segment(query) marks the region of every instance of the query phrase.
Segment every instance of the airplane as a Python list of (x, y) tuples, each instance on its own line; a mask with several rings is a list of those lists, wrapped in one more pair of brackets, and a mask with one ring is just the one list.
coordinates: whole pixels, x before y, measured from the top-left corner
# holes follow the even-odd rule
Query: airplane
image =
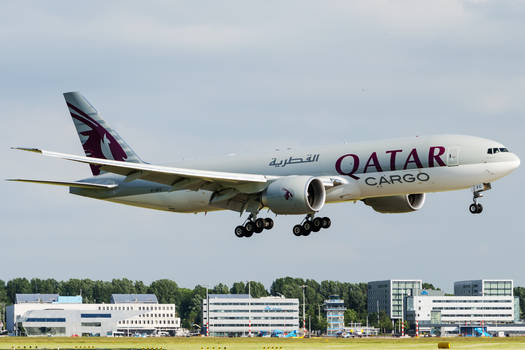
[(77, 181), (60, 181), (25, 179), (7, 179), (14, 181), (67, 186), (71, 194), (118, 203), (152, 209), (184, 213), (204, 213), (229, 209), (249, 216), (233, 230), (237, 237), (250, 237), (274, 226), (274, 219), (258, 217), (262, 209), (267, 209), (278, 215), (304, 215), (303, 220), (292, 228), (294, 236), (305, 236), (331, 226), (330, 218), (318, 215), (326, 203), (361, 201), (380, 213), (405, 213), (417, 211), (423, 207), (426, 193), (472, 188), (473, 201), (468, 210), (473, 214), (480, 214), (484, 208), (478, 201), (485, 191), (491, 189), (491, 183), (509, 174), (519, 167), (520, 159), (501, 143), (485, 138), (461, 135), (433, 135), (354, 143), (301, 150), (277, 150), (261, 156), (228, 156), (198, 161), (182, 161), (176, 164), (157, 165), (144, 162), (119, 135), (101, 117), (95, 108), (78, 92), (66, 92), (64, 96), (86, 156), (59, 153), (35, 148), (19, 147), (13, 148), (89, 165), (93, 176)]

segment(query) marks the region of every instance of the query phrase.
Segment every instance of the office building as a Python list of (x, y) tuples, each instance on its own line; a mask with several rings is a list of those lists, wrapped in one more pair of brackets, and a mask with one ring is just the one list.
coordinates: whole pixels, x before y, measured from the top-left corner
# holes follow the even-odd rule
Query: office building
[(462, 281), (454, 282), (454, 295), (459, 296), (513, 296), (513, 280), (469, 280), (467, 281)]
[(405, 297), (415, 295), (417, 291), (422, 290), (422, 280), (404, 280), (398, 279), (396, 280), (388, 280), (368, 282), (368, 313), (375, 313), (383, 311), (393, 320), (402, 318), (402, 312)]
[(286, 334), (299, 331), (299, 300), (296, 298), (288, 298), (272, 296), (257, 298), (253, 298), (246, 294), (210, 294), (207, 299), (203, 299), (202, 304), (203, 308), (203, 329), (206, 334), (210, 336), (227, 336), (231, 337), (246, 336), (254, 336), (268, 334)]
[(515, 300), (513, 296), (443, 296), (418, 295), (407, 297), (406, 315), (408, 321), (418, 321), (420, 325), (427, 324), (470, 324), (495, 323), (500, 324), (517, 322), (515, 315)]
[(11, 334), (35, 336), (105, 336), (143, 334), (174, 334), (180, 327), (180, 318), (175, 317), (175, 304), (159, 304), (155, 295), (149, 294), (112, 294), (110, 304), (83, 304), (81, 296), (60, 296), (56, 294), (16, 294), (16, 303), (6, 308), (7, 329)]

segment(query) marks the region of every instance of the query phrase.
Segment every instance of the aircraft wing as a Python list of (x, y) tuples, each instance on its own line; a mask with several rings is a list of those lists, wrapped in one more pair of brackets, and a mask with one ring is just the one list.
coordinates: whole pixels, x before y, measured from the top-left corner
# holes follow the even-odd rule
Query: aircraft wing
[(29, 179), (7, 179), (7, 181), (34, 183), (53, 185), (72, 187), (80, 188), (93, 189), (106, 189), (104, 190), (115, 188), (119, 186), (115, 184), (101, 184), (84, 182), (78, 181), (74, 182), (58, 181), (43, 180)]
[(253, 174), (248, 174), (179, 168), (140, 163), (135, 163), (80, 156), (60, 153), (33, 148), (26, 148), (18, 147), (14, 149), (38, 153), (46, 156), (64, 159), (77, 162), (101, 166), (101, 170), (112, 173), (126, 176), (125, 181), (129, 181), (141, 179), (171, 186), (173, 190), (194, 189), (204, 188), (209, 189), (234, 188), (246, 193), (254, 193), (263, 189), (268, 181), (278, 177)]

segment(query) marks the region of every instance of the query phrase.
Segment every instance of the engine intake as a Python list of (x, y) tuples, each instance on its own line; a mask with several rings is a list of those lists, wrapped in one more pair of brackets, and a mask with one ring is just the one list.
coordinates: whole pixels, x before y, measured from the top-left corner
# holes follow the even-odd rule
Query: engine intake
[(368, 198), (363, 200), (365, 204), (372, 207), (376, 211), (382, 213), (403, 213), (412, 212), (418, 210), (422, 208), (425, 201), (425, 194), (423, 193), (421, 194), (413, 194), (393, 196)]
[(326, 192), (322, 181), (318, 178), (306, 176), (287, 176), (273, 181), (262, 194), (262, 203), (276, 214), (307, 214), (319, 211), (324, 205), (326, 197)]

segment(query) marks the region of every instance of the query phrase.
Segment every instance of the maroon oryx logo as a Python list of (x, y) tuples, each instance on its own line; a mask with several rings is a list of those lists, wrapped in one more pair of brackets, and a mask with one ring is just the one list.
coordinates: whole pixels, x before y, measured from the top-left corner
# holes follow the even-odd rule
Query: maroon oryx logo
[(287, 189), (286, 188), (282, 188), (282, 191), (284, 191), (284, 196), (285, 200), (289, 200), (293, 198), (293, 193)]

